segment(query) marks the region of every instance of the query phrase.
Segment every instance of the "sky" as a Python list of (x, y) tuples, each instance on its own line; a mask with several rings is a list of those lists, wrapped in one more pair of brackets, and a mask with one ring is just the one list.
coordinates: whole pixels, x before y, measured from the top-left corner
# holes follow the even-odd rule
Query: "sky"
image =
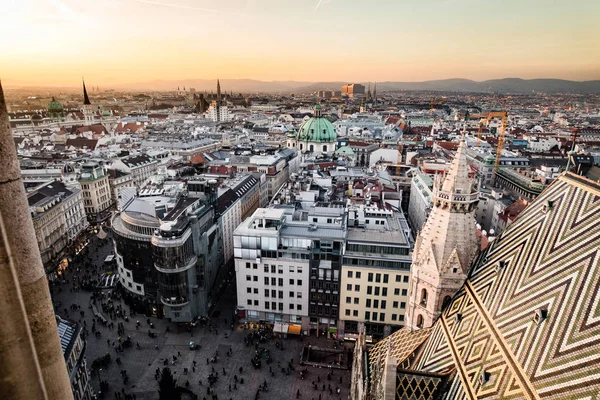
[(600, 79), (600, 32), (597, 24), (600, 8), (599, 0), (227, 0), (0, 0), (0, 78), (6, 84), (78, 86), (82, 76), (94, 85), (106, 86), (156, 80), (235, 78), (323, 82), (330, 81), (417, 81), (452, 78), (482, 80), (509, 77), (583, 80)]

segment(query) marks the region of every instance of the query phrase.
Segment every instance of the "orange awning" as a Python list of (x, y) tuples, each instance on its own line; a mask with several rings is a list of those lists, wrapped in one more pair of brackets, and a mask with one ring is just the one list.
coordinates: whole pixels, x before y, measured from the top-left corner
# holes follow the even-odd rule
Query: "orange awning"
[(301, 325), (289, 325), (288, 332), (289, 334), (293, 334), (300, 335), (301, 333)]

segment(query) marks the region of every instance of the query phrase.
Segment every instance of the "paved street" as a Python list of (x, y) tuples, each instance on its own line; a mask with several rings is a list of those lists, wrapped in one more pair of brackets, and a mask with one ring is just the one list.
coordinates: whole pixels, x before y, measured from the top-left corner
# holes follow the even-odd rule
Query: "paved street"
[[(115, 392), (123, 392), (136, 399), (158, 399), (158, 381), (154, 378), (157, 368), (162, 369), (166, 359), (181, 387), (189, 380), (189, 389), (201, 399), (213, 399), (207, 392), (208, 376), (213, 368), (220, 375), (212, 391), (221, 399), (254, 399), (260, 385), (266, 381), (268, 390), (260, 392), (260, 399), (294, 399), (299, 391), (301, 399), (348, 399), (350, 371), (334, 370), (331, 380), (327, 379), (328, 369), (308, 367), (308, 373), (304, 380), (300, 378), (298, 362), (303, 341), (298, 337), (284, 338), (284, 349), (276, 348), (274, 339), (258, 345), (269, 350), (274, 362), (268, 366), (263, 356), (261, 369), (254, 369), (250, 361), (255, 353), (255, 345), (246, 345), (244, 339), (251, 331), (238, 327), (232, 332), (230, 326), (235, 305), (235, 287), (228, 288), (213, 314), (211, 323), (218, 333), (210, 332), (209, 327), (196, 326), (192, 334), (165, 320), (151, 318), (157, 338), (148, 337), (147, 316), (137, 314), (127, 322), (122, 318), (111, 319), (107, 312), (102, 315), (114, 324), (114, 330), (96, 323), (96, 329), (102, 333), (98, 338), (91, 331), (93, 317), (90, 292), (73, 290), (73, 278), (86, 274), (95, 275), (94, 268), (100, 271), (105, 257), (113, 252), (111, 238), (100, 240), (94, 236), (89, 246), (89, 257), (94, 266), (87, 270), (83, 267), (85, 260), (79, 259), (70, 265), (65, 278), (68, 282), (52, 288), (55, 308), (58, 315), (86, 323), (88, 331), (86, 357), (90, 371), (93, 360), (109, 353), (112, 361), (109, 366), (91, 377), (94, 389), (98, 394), (100, 380), (109, 381), (109, 389), (104, 398), (109, 399), (116, 398)], [(122, 323), (125, 329), (122, 339), (131, 336), (133, 346), (119, 354), (113, 347), (113, 342), (118, 345), (117, 323)], [(322, 347), (333, 347), (333, 342), (326, 339), (312, 337), (310, 343)], [(291, 359), (296, 371), (290, 371), (289, 375), (282, 373), (282, 367), (286, 367)], [(219, 352), (218, 362), (207, 365), (207, 359), (213, 357), (218, 348)], [(202, 346), (193, 352), (188, 346), (190, 339)], [(124, 385), (120, 370), (126, 370), (129, 381)], [(245, 381), (234, 389), (234, 375)], [(121, 301), (115, 299), (114, 304), (121, 304), (129, 317), (129, 308)], [(70, 310), (71, 304), (80, 305), (80, 310)], [(136, 330), (136, 320), (140, 320), (140, 329)], [(115, 361), (118, 356), (121, 361), (120, 367)], [(318, 391), (313, 388), (313, 382), (319, 386)], [(85, 311), (85, 317), (81, 318), (80, 311)], [(274, 378), (269, 371), (269, 367), (274, 371)], [(231, 348), (231, 357), (225, 354)], [(173, 365), (173, 355), (178, 359)], [(188, 369), (188, 374), (184, 375), (184, 368)], [(98, 300), (96, 304), (100, 311), (100, 305)], [(328, 390), (330, 384), (333, 394)], [(138, 343), (141, 349), (135, 349)], [(336, 394), (338, 386), (341, 392)], [(241, 366), (244, 372), (239, 372)]]

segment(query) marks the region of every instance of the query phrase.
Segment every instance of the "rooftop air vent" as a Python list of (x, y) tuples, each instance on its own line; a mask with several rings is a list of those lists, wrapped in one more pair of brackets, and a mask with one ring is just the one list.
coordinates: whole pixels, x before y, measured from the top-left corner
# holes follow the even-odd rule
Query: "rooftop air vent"
[(504, 261), (500, 260), (496, 262), (496, 272), (499, 273), (505, 268), (506, 264)]
[(482, 386), (483, 386), (489, 381), (491, 373), (490, 375), (490, 373), (485, 371), (486, 370), (482, 370), (479, 379), (481, 387)]
[(548, 314), (548, 310), (543, 308), (540, 308), (535, 310), (533, 319), (535, 323), (539, 325), (542, 322), (547, 318)]
[(460, 323), (462, 319), (462, 315), (461, 313), (457, 313), (456, 315), (455, 313), (455, 320), (456, 324)]

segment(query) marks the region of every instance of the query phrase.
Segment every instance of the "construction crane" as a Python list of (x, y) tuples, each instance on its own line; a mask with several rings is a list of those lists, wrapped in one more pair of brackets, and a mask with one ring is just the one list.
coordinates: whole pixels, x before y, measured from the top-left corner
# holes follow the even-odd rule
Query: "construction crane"
[(508, 116), (506, 111), (502, 111), (502, 123), (498, 137), (498, 139), (494, 169), (493, 180), (494, 181), (492, 186), (494, 186), (496, 180), (496, 176), (499, 169), (503, 146), (505, 139), (505, 132), (507, 127), (508, 121)]
[(433, 116), (433, 112), (435, 108), (435, 105), (444, 103), (443, 102), (443, 99), (439, 98), (437, 99), (433, 98), (430, 104), (430, 114), (431, 118)]
[(492, 112), (488, 113), (485, 119), (481, 120), (479, 124), (477, 140), (476, 146), (480, 148), (480, 146), (483, 124), (487, 123), (493, 119), (494, 118), (498, 117), (502, 118), (502, 122), (504, 129), (506, 129), (507, 119), (507, 113), (506, 111), (502, 111), (500, 112)]

